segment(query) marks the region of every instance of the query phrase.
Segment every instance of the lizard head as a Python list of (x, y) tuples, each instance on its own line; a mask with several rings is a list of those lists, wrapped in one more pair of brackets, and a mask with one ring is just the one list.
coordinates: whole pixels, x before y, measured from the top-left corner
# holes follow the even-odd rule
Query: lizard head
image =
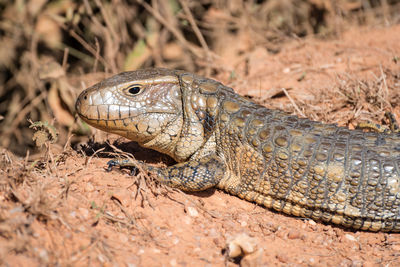
[(221, 83), (180, 71), (164, 69), (146, 69), (129, 72), (124, 72), (109, 78), (83, 91), (79, 96), (76, 102), (76, 111), (83, 120), (92, 126), (108, 132), (120, 135), (137, 142), (144, 147), (150, 148), (169, 155), (178, 162), (186, 160), (201, 148), (213, 133), (218, 102), (216, 92)]
[(165, 69), (150, 69), (120, 73), (90, 87), (83, 91), (78, 97), (76, 104), (76, 111), (83, 120), (90, 125), (104, 131), (120, 135), (137, 142), (142, 145), (173, 156), (174, 144), (179, 136), (183, 122), (182, 113), (182, 102), (179, 81), (174, 71)]

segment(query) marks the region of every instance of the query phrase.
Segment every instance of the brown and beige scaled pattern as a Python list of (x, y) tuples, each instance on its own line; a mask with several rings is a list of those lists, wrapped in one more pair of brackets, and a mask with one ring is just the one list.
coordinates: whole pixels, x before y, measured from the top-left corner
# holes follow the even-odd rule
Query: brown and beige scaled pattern
[[(184, 265), (211, 266), (235, 265), (226, 258), (226, 242), (243, 233), (255, 238), (260, 252), (248, 264), (272, 265), (329, 266), (335, 265), (350, 266), (397, 266), (400, 262), (400, 235), (393, 233), (376, 233), (351, 230), (283, 215), (217, 190), (211, 190), (194, 194), (187, 194), (147, 183), (143, 173), (133, 177), (124, 171), (105, 172), (104, 168), (109, 158), (83, 157), (70, 149), (59, 155), (64, 163), (57, 166), (44, 166), (43, 169), (54, 168), (54, 172), (38, 171), (6, 151), (2, 151), (2, 174), (10, 178), (2, 186), (0, 194), (0, 258), (2, 264), (15, 265), (39, 265), (59, 263), (63, 265), (112, 264), (138, 266), (180, 266)], [(262, 48), (251, 51), (243, 62), (231, 62), (228, 57), (220, 59), (228, 70), (235, 64), (236, 72), (233, 80), (231, 72), (221, 72), (216, 78), (242, 94), (252, 97), (254, 101), (273, 109), (277, 108), (311, 119), (353, 128), (359, 121), (368, 120), (381, 122), (384, 111), (390, 110), (400, 118), (400, 86), (399, 82), (400, 26), (350, 29), (339, 38), (327, 41), (310, 38), (285, 44), (280, 54), (272, 55)], [(123, 150), (133, 152), (136, 158), (161, 166), (161, 161), (168, 162), (162, 155), (141, 148), (133, 144), (124, 144)], [(95, 136), (100, 143), (106, 139), (100, 134)], [(116, 140), (115, 136), (109, 135), (107, 139)], [(48, 156), (53, 156), (50, 145)]]
[[(118, 134), (138, 143), (142, 146), (169, 155), (180, 163), (164, 168), (159, 168), (140, 163), (143, 168), (156, 175), (159, 181), (169, 186), (191, 192), (217, 187), (242, 198), (288, 214), (341, 225), (350, 228), (374, 231), (400, 232), (400, 196), (399, 149), (400, 136), (396, 132), (382, 133), (351, 130), (331, 124), (324, 124), (288, 114), (281, 111), (268, 109), (236, 94), (232, 89), (220, 83), (187, 72), (160, 68), (153, 68), (121, 73), (105, 80), (83, 91), (77, 99), (76, 110), (82, 119), (91, 125), (107, 132)], [(129, 163), (120, 161), (126, 168)]]

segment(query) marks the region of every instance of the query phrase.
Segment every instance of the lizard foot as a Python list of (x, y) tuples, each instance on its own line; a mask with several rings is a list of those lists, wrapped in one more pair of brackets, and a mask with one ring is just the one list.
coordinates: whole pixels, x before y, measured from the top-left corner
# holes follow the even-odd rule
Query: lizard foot
[(137, 163), (127, 159), (123, 160), (114, 159), (107, 162), (107, 172), (108, 172), (112, 171), (113, 167), (118, 167), (121, 169), (129, 169), (130, 171), (130, 175), (133, 176), (137, 174), (138, 170)]

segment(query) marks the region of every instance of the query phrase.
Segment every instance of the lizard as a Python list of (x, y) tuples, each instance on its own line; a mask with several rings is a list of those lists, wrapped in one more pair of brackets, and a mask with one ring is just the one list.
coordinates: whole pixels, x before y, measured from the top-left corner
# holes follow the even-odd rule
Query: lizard
[[(76, 102), (76, 111), (86, 123), (101, 130), (119, 135), (135, 141), (143, 147), (155, 150), (171, 156), (177, 163), (166, 167), (155, 167), (142, 162), (138, 163), (147, 171), (155, 174), (159, 182), (186, 191), (200, 191), (215, 187), (238, 197), (289, 215), (307, 218), (356, 230), (400, 232), (400, 133), (391, 132), (368, 132), (357, 129), (353, 130), (333, 124), (327, 124), (295, 116), (279, 110), (269, 109), (237, 94), (234, 90), (217, 81), (183, 71), (158, 68), (119, 73), (92, 86), (79, 95)], [(110, 165), (123, 165), (122, 161), (114, 163)]]

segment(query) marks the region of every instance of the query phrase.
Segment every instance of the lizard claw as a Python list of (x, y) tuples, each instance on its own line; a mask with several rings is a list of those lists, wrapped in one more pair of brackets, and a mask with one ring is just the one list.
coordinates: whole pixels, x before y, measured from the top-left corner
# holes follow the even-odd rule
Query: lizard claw
[(106, 168), (107, 172), (109, 172), (113, 170), (111, 169), (115, 166), (118, 166), (119, 164), (118, 160), (111, 160), (107, 162), (107, 170)]
[(116, 166), (119, 166), (120, 169), (126, 168), (124, 169), (130, 169), (130, 176), (133, 176), (137, 174), (138, 170), (138, 169), (133, 163), (128, 160), (111, 160), (107, 162), (107, 167), (106, 171), (108, 172), (112, 171), (112, 168)]

